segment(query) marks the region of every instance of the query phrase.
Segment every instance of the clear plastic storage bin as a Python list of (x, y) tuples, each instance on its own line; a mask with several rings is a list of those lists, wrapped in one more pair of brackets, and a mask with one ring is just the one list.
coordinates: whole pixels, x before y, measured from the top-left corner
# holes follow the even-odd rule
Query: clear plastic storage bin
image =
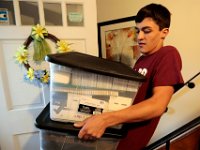
[(85, 141), (78, 139), (78, 133), (80, 129), (73, 127), (73, 123), (67, 123), (54, 121), (50, 119), (49, 108), (50, 104), (48, 104), (39, 115), (36, 119), (36, 123), (35, 124), (38, 129), (39, 129), (40, 135), (40, 150), (115, 150), (121, 137), (125, 136), (126, 131), (125, 133), (121, 128), (120, 130), (114, 129), (106, 129), (106, 131), (102, 138), (94, 141)]
[(144, 77), (140, 74), (134, 71), (129, 67), (121, 63), (108, 60), (89, 55), (76, 52), (68, 52), (70, 53), (55, 54), (47, 55), (46, 60), (50, 62), (50, 73), (51, 79), (50, 84), (50, 117), (52, 120), (66, 122), (72, 122), (81, 121), (92, 115), (99, 114), (106, 112), (119, 110), (127, 107), (131, 105), (139, 87), (141, 82), (144, 81)]
[(111, 127), (106, 129), (101, 139), (93, 141), (83, 141), (77, 138), (80, 129), (73, 126), (73, 122), (80, 121), (92, 115), (103, 113), (105, 112), (119, 110), (132, 105), (133, 101), (141, 82), (145, 81), (145, 77), (134, 71), (126, 65), (89, 55), (76, 52), (68, 52), (70, 53), (51, 54), (46, 57), (46, 60), (50, 62), (50, 75), (51, 79), (50, 84), (50, 102), (37, 117), (35, 126), (40, 129), (40, 144), (41, 150), (115, 150), (119, 141), (127, 132), (126, 128), (122, 125)]
[(72, 135), (65, 133), (58, 132), (50, 130), (41, 130), (40, 133), (40, 138), (41, 136), (40, 143), (40, 149), (43, 150), (116, 150), (119, 140), (120, 139), (112, 138), (106, 138), (104, 137), (99, 140), (93, 141), (83, 141), (77, 138), (77, 136)]

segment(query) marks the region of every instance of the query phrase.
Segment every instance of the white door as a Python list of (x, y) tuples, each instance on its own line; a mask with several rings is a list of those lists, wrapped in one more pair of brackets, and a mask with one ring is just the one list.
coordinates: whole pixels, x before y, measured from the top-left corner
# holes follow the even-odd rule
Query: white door
[[(35, 5), (34, 8), (29, 10), (29, 14), (33, 13), (34, 9), (38, 7), (39, 20), (40, 24), (44, 26), (48, 31), (50, 33), (56, 36), (57, 38), (66, 40), (70, 43), (74, 43), (70, 46), (73, 50), (98, 56), (97, 36), (96, 5), (96, 1), (94, 0), (32, 0), (31, 3), (20, 3), (23, 1), (13, 0), (14, 6), (14, 10), (15, 24), (7, 25), (0, 25), (0, 150), (35, 150), (39, 149), (39, 129), (36, 128), (34, 124), (36, 118), (49, 101), (49, 97), (48, 86), (44, 86), (38, 83), (37, 85), (26, 82), (23, 77), (26, 71), (26, 69), (15, 62), (14, 56), (19, 46), (23, 44), (26, 39), (30, 34), (32, 25), (25, 25), (24, 19), (31, 21), (32, 17), (23, 15), (22, 9), (20, 13), (21, 4)], [(44, 11), (44, 8), (56, 3), (61, 9), (61, 25), (47, 25), (46, 16), (49, 12), (55, 15), (56, 10)], [(82, 12), (74, 12), (76, 5), (81, 8)], [(49, 42), (51, 47), (53, 47), (54, 43)], [(23, 6), (23, 11), (28, 7)], [(82, 23), (77, 21), (82, 18)], [(0, 9), (4, 6), (0, 4)], [(72, 3), (72, 6), (67, 5)], [(71, 26), (69, 22), (69, 21), (71, 21)]]

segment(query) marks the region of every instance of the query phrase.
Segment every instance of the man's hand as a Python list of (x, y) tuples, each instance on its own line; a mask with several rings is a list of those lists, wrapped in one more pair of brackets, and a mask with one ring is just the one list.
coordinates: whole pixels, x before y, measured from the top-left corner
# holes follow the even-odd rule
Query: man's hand
[(81, 139), (89, 140), (90, 139), (97, 139), (101, 137), (104, 133), (106, 128), (112, 126), (123, 123), (138, 122), (151, 119), (162, 115), (164, 112), (170, 100), (172, 95), (173, 95), (174, 89), (172, 86), (158, 86), (153, 88), (153, 96), (139, 103), (123, 109), (117, 111), (107, 112), (104, 113), (99, 115), (94, 115), (81, 122), (78, 122), (73, 125), (82, 129), (79, 132), (78, 137)]
[(106, 122), (102, 114), (100, 115), (95, 115), (88, 118), (81, 122), (78, 122), (74, 123), (74, 126), (78, 128), (82, 128), (81, 129), (79, 132), (78, 137), (81, 139), (88, 140), (92, 140), (101, 138), (101, 137), (104, 133), (106, 128), (107, 128)]

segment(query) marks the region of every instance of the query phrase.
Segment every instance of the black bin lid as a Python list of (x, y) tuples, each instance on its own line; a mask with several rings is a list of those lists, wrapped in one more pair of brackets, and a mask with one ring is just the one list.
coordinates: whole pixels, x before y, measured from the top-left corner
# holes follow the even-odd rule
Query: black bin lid
[[(49, 130), (58, 132), (62, 133), (66, 133), (67, 135), (78, 136), (78, 135), (80, 128), (76, 128), (72, 125), (74, 124), (69, 122), (64, 122), (54, 121), (50, 119), (50, 103), (47, 104), (47, 105), (42, 111), (36, 119), (35, 126), (40, 129), (43, 130)], [(124, 137), (127, 133), (127, 129), (124, 127), (120, 128), (122, 129), (112, 128), (107, 128), (103, 136), (103, 137), (112, 138), (119, 138), (117, 139)]]
[(132, 69), (128, 66), (119, 62), (109, 60), (90, 55), (77, 52), (66, 52), (68, 53), (64, 53), (50, 54), (45, 57), (45, 60), (52, 63), (68, 67), (81, 69), (82, 70), (86, 71), (103, 75), (125, 79), (126, 79), (143, 82), (145, 79), (145, 77)]

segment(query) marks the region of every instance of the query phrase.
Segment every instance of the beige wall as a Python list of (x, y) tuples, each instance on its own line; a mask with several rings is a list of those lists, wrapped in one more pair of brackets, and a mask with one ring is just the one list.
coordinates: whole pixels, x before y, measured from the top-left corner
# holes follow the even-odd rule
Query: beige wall
[[(147, 4), (154, 2), (155, 3), (159, 3), (165, 5), (169, 9), (172, 14), (172, 20), (171, 24), (170, 33), (166, 40), (165, 45), (173, 45), (177, 47), (182, 57), (183, 65), (183, 69), (182, 71), (185, 82), (200, 71), (200, 28), (200, 16), (199, 18), (200, 10), (200, 1), (198, 0), (149, 0), (97, 0), (97, 14), (98, 22), (101, 22), (121, 18), (136, 15), (137, 11), (142, 7)], [(196, 88), (190, 90), (186, 87), (174, 95), (172, 100), (169, 105), (169, 109), (168, 113), (164, 114), (158, 127), (152, 139), (154, 141), (159, 138), (176, 129), (182, 125), (195, 118), (200, 115), (200, 104), (199, 100), (200, 94), (200, 76), (194, 80), (196, 84)]]

